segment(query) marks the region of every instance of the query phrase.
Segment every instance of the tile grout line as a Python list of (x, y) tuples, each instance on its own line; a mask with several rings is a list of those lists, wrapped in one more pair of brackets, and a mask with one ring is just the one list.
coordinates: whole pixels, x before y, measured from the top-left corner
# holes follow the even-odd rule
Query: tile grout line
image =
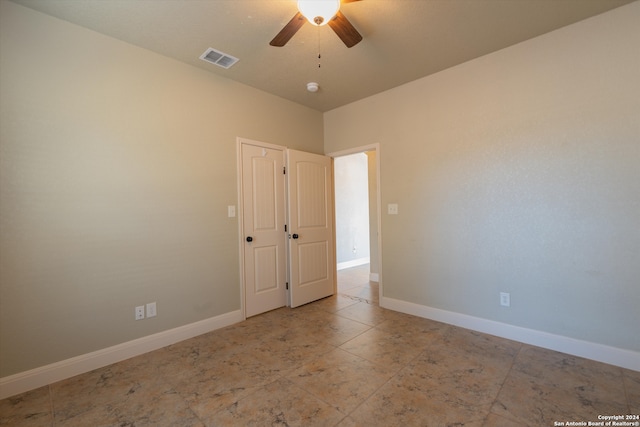
[[(312, 396), (316, 399), (322, 402), (328, 406), (334, 409), (341, 414), (345, 415), (344, 416), (336, 425), (336, 426), (340, 424), (348, 415), (349, 414), (345, 414), (337, 408), (332, 404), (326, 401), (322, 398), (314, 393), (308, 390), (307, 390), (295, 382), (287, 379), (283, 377), (283, 378), (292, 384), (292, 386), (296, 387), (306, 393)], [(304, 366), (303, 364), (301, 367)]]
[(631, 414), (631, 398), (630, 400), (627, 384), (625, 372), (623, 368), (620, 368), (621, 377), (626, 401), (627, 405), (627, 410), (628, 414)]
[[(505, 384), (512, 373), (514, 367), (517, 361), (521, 354), (524, 350), (526, 346), (525, 344), (520, 344), (520, 349), (519, 347), (517, 354), (513, 358), (511, 365), (504, 378), (489, 408), (489, 410), (485, 418), (485, 422), (492, 413), (492, 408), (498, 403), (498, 399), (503, 389)], [(504, 415), (495, 414), (493, 415), (499, 416), (508, 420), (511, 421), (517, 422), (517, 420), (512, 420), (511, 418), (503, 416)]]
[[(364, 404), (374, 395), (390, 382), (398, 376), (402, 370), (403, 370), (424, 353), (428, 350), (425, 348), (420, 352), (412, 359), (402, 366), (392, 375), (377, 388), (368, 395), (344, 418), (349, 417), (360, 407)], [(383, 366), (376, 363), (363, 358), (374, 365)], [(354, 354), (347, 351), (348, 350), (343, 350), (350, 354)], [(362, 356), (354, 355), (360, 357)]]
[[(360, 407), (364, 404), (383, 387), (396, 377), (405, 367), (423, 353), (421, 352), (405, 365), (401, 367), (392, 375), (378, 387), (369, 394), (334, 426), (340, 425), (344, 420), (348, 418)], [(376, 329), (378, 325), (371, 325), (340, 315), (339, 313), (342, 309), (337, 311), (333, 314), (349, 320), (352, 320), (370, 327), (368, 329), (349, 339), (336, 348), (361, 359), (378, 366), (382, 366), (375, 362), (369, 360), (353, 353), (345, 349), (342, 349), (341, 346), (371, 330)], [(349, 295), (345, 295), (338, 292), (338, 295), (349, 299), (359, 301), (372, 305), (376, 304), (379, 308), (379, 304), (365, 300), (363, 302), (360, 298)], [(352, 306), (352, 305), (345, 307), (345, 309)]]
[(164, 372), (160, 372), (159, 380), (167, 386), (168, 386), (170, 391), (175, 393), (180, 399), (184, 404), (187, 409), (193, 414), (194, 418), (202, 423), (202, 425), (206, 426), (205, 422), (200, 416), (191, 406), (185, 396), (177, 390), (173, 382), (169, 379), (167, 374)]
[(51, 386), (51, 384), (46, 385), (48, 393), (49, 401), (49, 408), (51, 420), (51, 427), (55, 427), (55, 416), (53, 400), (53, 394)]

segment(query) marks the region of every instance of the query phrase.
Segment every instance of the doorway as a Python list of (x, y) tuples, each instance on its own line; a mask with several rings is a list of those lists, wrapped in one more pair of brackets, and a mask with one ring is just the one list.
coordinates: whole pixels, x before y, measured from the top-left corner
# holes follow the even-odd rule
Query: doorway
[(243, 309), (245, 318), (288, 305), (293, 308), (333, 294), (335, 279), (335, 258), (334, 254), (332, 161), (330, 157), (288, 149), (281, 146), (238, 138), (238, 169), (240, 252)]
[(370, 263), (369, 189), (368, 174), (368, 157), (366, 153), (357, 153), (334, 158), (334, 181), (336, 232), (336, 247), (337, 269), (339, 271)]
[(334, 183), (335, 205), (337, 274), (337, 292), (342, 296), (377, 305), (382, 291), (380, 284), (380, 238), (379, 155), (379, 145), (375, 145), (329, 154), (334, 160)]

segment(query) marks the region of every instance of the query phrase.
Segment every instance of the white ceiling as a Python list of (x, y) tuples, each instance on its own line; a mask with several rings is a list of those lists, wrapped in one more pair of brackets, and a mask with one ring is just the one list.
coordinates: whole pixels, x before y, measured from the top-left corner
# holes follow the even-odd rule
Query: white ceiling
[[(268, 43), (297, 12), (296, 0), (12, 0), (17, 3), (178, 60), (321, 111), (329, 110), (565, 26), (635, 0), (363, 0), (342, 5), (342, 12), (365, 38), (349, 50), (328, 26), (315, 27), (307, 23), (284, 47), (272, 47)], [(241, 59), (228, 70), (200, 61), (199, 56), (210, 46)], [(321, 89), (315, 94), (306, 91), (306, 83), (317, 80)], [(318, 68), (318, 52), (322, 57)]]

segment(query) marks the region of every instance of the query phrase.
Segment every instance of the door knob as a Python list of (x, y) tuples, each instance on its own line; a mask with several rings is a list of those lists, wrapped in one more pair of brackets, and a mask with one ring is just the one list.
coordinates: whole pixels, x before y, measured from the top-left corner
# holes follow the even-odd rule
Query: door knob
[(294, 239), (298, 239), (299, 237), (299, 235), (297, 234), (293, 234), (292, 237)]
[(246, 236), (246, 240), (247, 242), (251, 242), (253, 241), (253, 237), (249, 236), (247, 238)]

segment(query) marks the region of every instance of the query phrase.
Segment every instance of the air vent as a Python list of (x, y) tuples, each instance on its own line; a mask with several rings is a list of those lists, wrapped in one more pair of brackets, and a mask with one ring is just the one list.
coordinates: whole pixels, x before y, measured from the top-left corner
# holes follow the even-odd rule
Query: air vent
[(236, 63), (239, 59), (225, 53), (212, 48), (208, 48), (199, 58), (203, 60), (211, 63), (226, 69), (228, 69)]

